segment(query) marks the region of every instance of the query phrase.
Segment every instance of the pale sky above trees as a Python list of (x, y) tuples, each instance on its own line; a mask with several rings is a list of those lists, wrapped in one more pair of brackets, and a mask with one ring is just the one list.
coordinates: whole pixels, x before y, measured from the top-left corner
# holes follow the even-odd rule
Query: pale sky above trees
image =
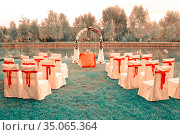
[(167, 11), (170, 10), (180, 11), (180, 0), (4, 0), (0, 2), (1, 6), (0, 11), (0, 26), (4, 26), (9, 27), (10, 23), (10, 21), (14, 20), (17, 25), (19, 21), (22, 17), (30, 18), (29, 19), (31, 20), (38, 19), (39, 23), (46, 17), (50, 9), (58, 13), (64, 13), (69, 21), (70, 25), (72, 25), (76, 17), (80, 16), (82, 14), (90, 12), (96, 17), (97, 21), (102, 17), (102, 11), (106, 8), (110, 6), (114, 6), (117, 5), (121, 8), (124, 9), (128, 17), (129, 17), (130, 14), (134, 6), (142, 4), (143, 7), (149, 11), (150, 20), (152, 21), (154, 20), (158, 22), (162, 17), (164, 17)]

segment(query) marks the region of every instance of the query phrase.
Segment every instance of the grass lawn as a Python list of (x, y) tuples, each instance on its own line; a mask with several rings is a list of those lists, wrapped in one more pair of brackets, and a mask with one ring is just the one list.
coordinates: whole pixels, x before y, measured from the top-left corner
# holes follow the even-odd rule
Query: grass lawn
[[(157, 119), (173, 119), (180, 119), (180, 100), (175, 99), (171, 98), (168, 100), (153, 102), (148, 102), (143, 98), (137, 95), (138, 89), (130, 90), (125, 90), (120, 86), (118, 84), (118, 80), (113, 80), (108, 77), (105, 71), (105, 64), (99, 64), (94, 68), (82, 68), (76, 64), (72, 64), (72, 59), (63, 59), (63, 62), (67, 63), (69, 71), (69, 77), (70, 78), (66, 79), (67, 84), (59, 89), (57, 90), (52, 90), (52, 94), (46, 97), (43, 101), (39, 101), (28, 99), (8, 98), (4, 98), (3, 85), (3, 80), (2, 67), (0, 67), (0, 119), (3, 120), (64, 120), (125, 120), (143, 119), (147, 120), (152, 119), (152, 120)], [(177, 78), (180, 68), (179, 63), (175, 69), (175, 75)], [(17, 60), (14, 62), (20, 64), (20, 60)], [(0, 62), (1, 65), (4, 62)]]

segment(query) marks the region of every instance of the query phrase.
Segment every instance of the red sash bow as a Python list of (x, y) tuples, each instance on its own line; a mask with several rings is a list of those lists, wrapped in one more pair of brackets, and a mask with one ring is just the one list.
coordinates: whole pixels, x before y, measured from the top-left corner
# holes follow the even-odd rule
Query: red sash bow
[(4, 64), (14, 64), (14, 62), (12, 62), (4, 61)]
[(23, 65), (35, 65), (35, 63), (23, 63)]
[(44, 58), (48, 58), (48, 56), (44, 56)]
[(60, 60), (55, 60), (55, 64), (57, 61), (59, 62), (62, 61), (59, 59)]
[(118, 65), (119, 75), (121, 73), (120, 70), (121, 64), (121, 60), (125, 60), (125, 58), (115, 58), (112, 60), (117, 60), (118, 61)]
[(128, 61), (132, 60), (137, 61), (135, 60), (140, 60), (140, 58), (129, 58)]
[(142, 59), (148, 60), (152, 59), (152, 57), (145, 57), (143, 58)]
[(23, 71), (26, 75), (26, 86), (27, 84), (29, 88), (30, 86), (30, 74), (33, 73), (38, 73), (38, 71), (28, 71), (22, 70), (22, 73)]
[(11, 73), (14, 72), (19, 72), (19, 70), (3, 70), (3, 72), (7, 73), (7, 77), (9, 89), (11, 85), (12, 84), (11, 77)]
[(129, 57), (131, 56), (127, 55), (124, 57), (128, 57), (128, 61), (129, 61)]
[(141, 65), (128, 65), (128, 67), (135, 67), (134, 75), (133, 79), (138, 73), (138, 66), (143, 66)]
[(45, 60), (43, 59), (34, 59), (37, 63), (37, 67), (39, 70), (39, 63), (41, 60)]
[(152, 66), (152, 71), (154, 77), (154, 73), (155, 65), (158, 65), (158, 63), (154, 63), (156, 64), (147, 64), (144, 66)]
[(174, 61), (165, 61), (161, 63), (168, 63), (170, 67), (171, 65), (172, 67), (172, 63), (176, 62)]
[(155, 71), (155, 73), (160, 73), (161, 75), (161, 85), (160, 83), (161, 87), (161, 91), (163, 89), (163, 85), (165, 82), (165, 80), (166, 72), (169, 72), (169, 70), (164, 71)]
[(110, 56), (110, 58), (113, 58), (113, 56)]
[(46, 67), (46, 78), (48, 81), (48, 75), (51, 75), (51, 67), (55, 67), (55, 65), (41, 65)]

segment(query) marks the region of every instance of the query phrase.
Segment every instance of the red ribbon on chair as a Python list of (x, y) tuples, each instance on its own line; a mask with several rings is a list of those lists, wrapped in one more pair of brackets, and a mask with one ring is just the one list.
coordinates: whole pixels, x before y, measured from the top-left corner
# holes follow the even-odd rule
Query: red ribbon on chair
[(128, 61), (132, 60), (137, 61), (135, 60), (140, 60), (140, 58), (129, 58)]
[(46, 67), (46, 78), (48, 81), (48, 75), (51, 75), (51, 67), (55, 67), (55, 65), (41, 65)]
[(26, 74), (26, 86), (27, 84), (29, 88), (30, 86), (30, 74), (33, 73), (38, 73), (38, 71), (28, 71), (22, 70), (22, 72)]
[(129, 57), (131, 56), (127, 55), (124, 57), (128, 57), (128, 61), (129, 61)]
[(110, 56), (110, 58), (113, 58), (113, 56)]
[(45, 60), (43, 59), (34, 59), (37, 63), (37, 67), (39, 70), (39, 63), (41, 60)]
[(55, 64), (57, 61), (59, 62), (62, 61), (59, 59), (60, 60), (55, 60)]
[(155, 73), (160, 73), (161, 75), (161, 85), (160, 83), (161, 87), (161, 91), (163, 89), (163, 85), (165, 82), (165, 80), (166, 72), (169, 72), (169, 70), (164, 71), (155, 71)]
[(11, 85), (12, 84), (11, 77), (11, 73), (14, 72), (19, 72), (19, 70), (3, 70), (3, 72), (7, 73), (7, 77), (9, 89)]
[(171, 65), (172, 67), (172, 63), (176, 62), (174, 61), (165, 61), (161, 63), (168, 63), (170, 67)]
[(154, 77), (154, 75), (155, 65), (158, 65), (158, 63), (153, 64), (145, 64), (145, 66), (152, 66), (152, 71)]
[(119, 75), (121, 73), (120, 70), (121, 64), (121, 60), (125, 60), (125, 58), (115, 58), (112, 60), (117, 60), (118, 62), (118, 63)]
[(48, 58), (48, 56), (44, 56), (44, 58)]
[(148, 60), (152, 59), (152, 57), (145, 57), (143, 58), (142, 59)]
[(35, 65), (35, 63), (23, 63), (23, 65)]
[(138, 66), (143, 66), (141, 65), (128, 65), (128, 67), (135, 67), (134, 77), (133, 78), (138, 74)]
[(4, 61), (4, 64), (14, 64), (14, 62)]

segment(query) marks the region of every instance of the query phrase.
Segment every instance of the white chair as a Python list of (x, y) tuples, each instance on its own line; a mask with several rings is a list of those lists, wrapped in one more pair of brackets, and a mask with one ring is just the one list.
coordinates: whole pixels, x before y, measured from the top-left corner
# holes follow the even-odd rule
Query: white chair
[(52, 53), (51, 56), (52, 57), (59, 57), (61, 60), (61, 54), (56, 54)]
[(152, 60), (152, 54), (142, 54), (142, 59), (141, 57), (142, 61), (142, 68), (143, 68), (142, 72), (145, 72), (145, 63), (146, 65), (147, 61)]
[(68, 78), (68, 69), (63, 67), (62, 69), (61, 64), (61, 59), (58, 57), (49, 57), (49, 60), (51, 60), (55, 62), (56, 72), (59, 73), (63, 73), (64, 77), (67, 78)]
[(155, 80), (154, 79), (155, 71), (155, 67), (159, 65), (159, 60), (152, 60), (154, 61), (151, 60), (149, 61), (147, 61), (145, 65), (145, 72), (141, 72), (141, 81)]
[(14, 58), (4, 58), (4, 64), (14, 64)]
[(44, 58), (43, 56), (33, 56), (33, 58), (35, 61), (37, 68), (38, 72), (42, 72), (42, 65), (41, 61), (45, 59)]
[(180, 75), (179, 78), (170, 78), (168, 84), (168, 95), (173, 98), (178, 99), (180, 99)]
[[(63, 68), (63, 70), (66, 70), (68, 71), (68, 68), (66, 63), (62, 63), (61, 61), (61, 68)], [(53, 54), (52, 52), (51, 57), (59, 57), (61, 60), (61, 54)], [(68, 78), (67, 74), (68, 75), (67, 73), (65, 77)], [(65, 72), (66, 72), (67, 71), (65, 71)]]
[(25, 59), (29, 59), (29, 56), (21, 55), (20, 54), (21, 61)]
[(51, 94), (51, 88), (49, 83), (48, 80), (38, 80), (38, 75), (37, 66), (35, 65), (21, 65), (22, 76), (23, 80), (23, 85), (24, 89), (23, 94), (23, 99), (28, 99), (43, 100), (46, 96)]
[(142, 62), (140, 61), (129, 61), (128, 64), (128, 72), (126, 73), (121, 73), (120, 76), (118, 84), (124, 88), (125, 89), (135, 89), (139, 88), (140, 82), (140, 75), (142, 66)]
[(48, 80), (52, 89), (59, 89), (61, 86), (66, 85), (65, 77), (64, 77), (63, 73), (56, 73), (55, 62), (51, 60), (43, 60), (42, 62), (43, 78), (44, 79)]
[(110, 78), (113, 79), (119, 79), (120, 75), (120, 73), (125, 73), (125, 57), (124, 56), (118, 57), (119, 56), (114, 56), (113, 61), (113, 66), (110, 67), (111, 68), (112, 67), (112, 69), (110, 69)]
[[(22, 65), (36, 65), (35, 62), (35, 60), (33, 59), (25, 59), (21, 61), (22, 63)], [(42, 80), (43, 79), (42, 76), (42, 72), (38, 72), (38, 80)], [(20, 72), (21, 72), (21, 71), (20, 70)]]
[(131, 52), (127, 52), (129, 53), (124, 53), (123, 57), (124, 55), (125, 57), (125, 65), (129, 65), (128, 64), (129, 57), (133, 55), (133, 53)]
[(7, 97), (13, 97), (22, 98), (23, 86), (22, 80), (20, 78), (19, 69), (17, 64), (2, 64), (3, 71), (4, 81), (4, 96)]
[(24, 59), (21, 61), (22, 65), (35, 65), (35, 60), (33, 59)]
[(110, 53), (110, 63), (106, 63), (105, 70), (107, 73), (108, 71), (110, 66), (113, 66), (113, 57), (115, 56), (119, 56), (120, 58), (120, 53)]
[(141, 83), (138, 93), (138, 95), (143, 97), (147, 100), (150, 101), (167, 100), (169, 99), (168, 92), (168, 76), (170, 68), (169, 66), (157, 66), (155, 69), (155, 75), (154, 80), (144, 81)]
[(169, 78), (173, 78), (174, 76), (174, 68), (175, 58), (171, 58), (169, 59), (163, 59), (162, 66), (170, 66), (171, 68), (169, 72)]
[(130, 55), (128, 61), (140, 61), (140, 55)]
[(44, 60), (48, 60), (48, 54), (46, 53), (39, 53), (39, 56), (43, 56), (44, 58)]

